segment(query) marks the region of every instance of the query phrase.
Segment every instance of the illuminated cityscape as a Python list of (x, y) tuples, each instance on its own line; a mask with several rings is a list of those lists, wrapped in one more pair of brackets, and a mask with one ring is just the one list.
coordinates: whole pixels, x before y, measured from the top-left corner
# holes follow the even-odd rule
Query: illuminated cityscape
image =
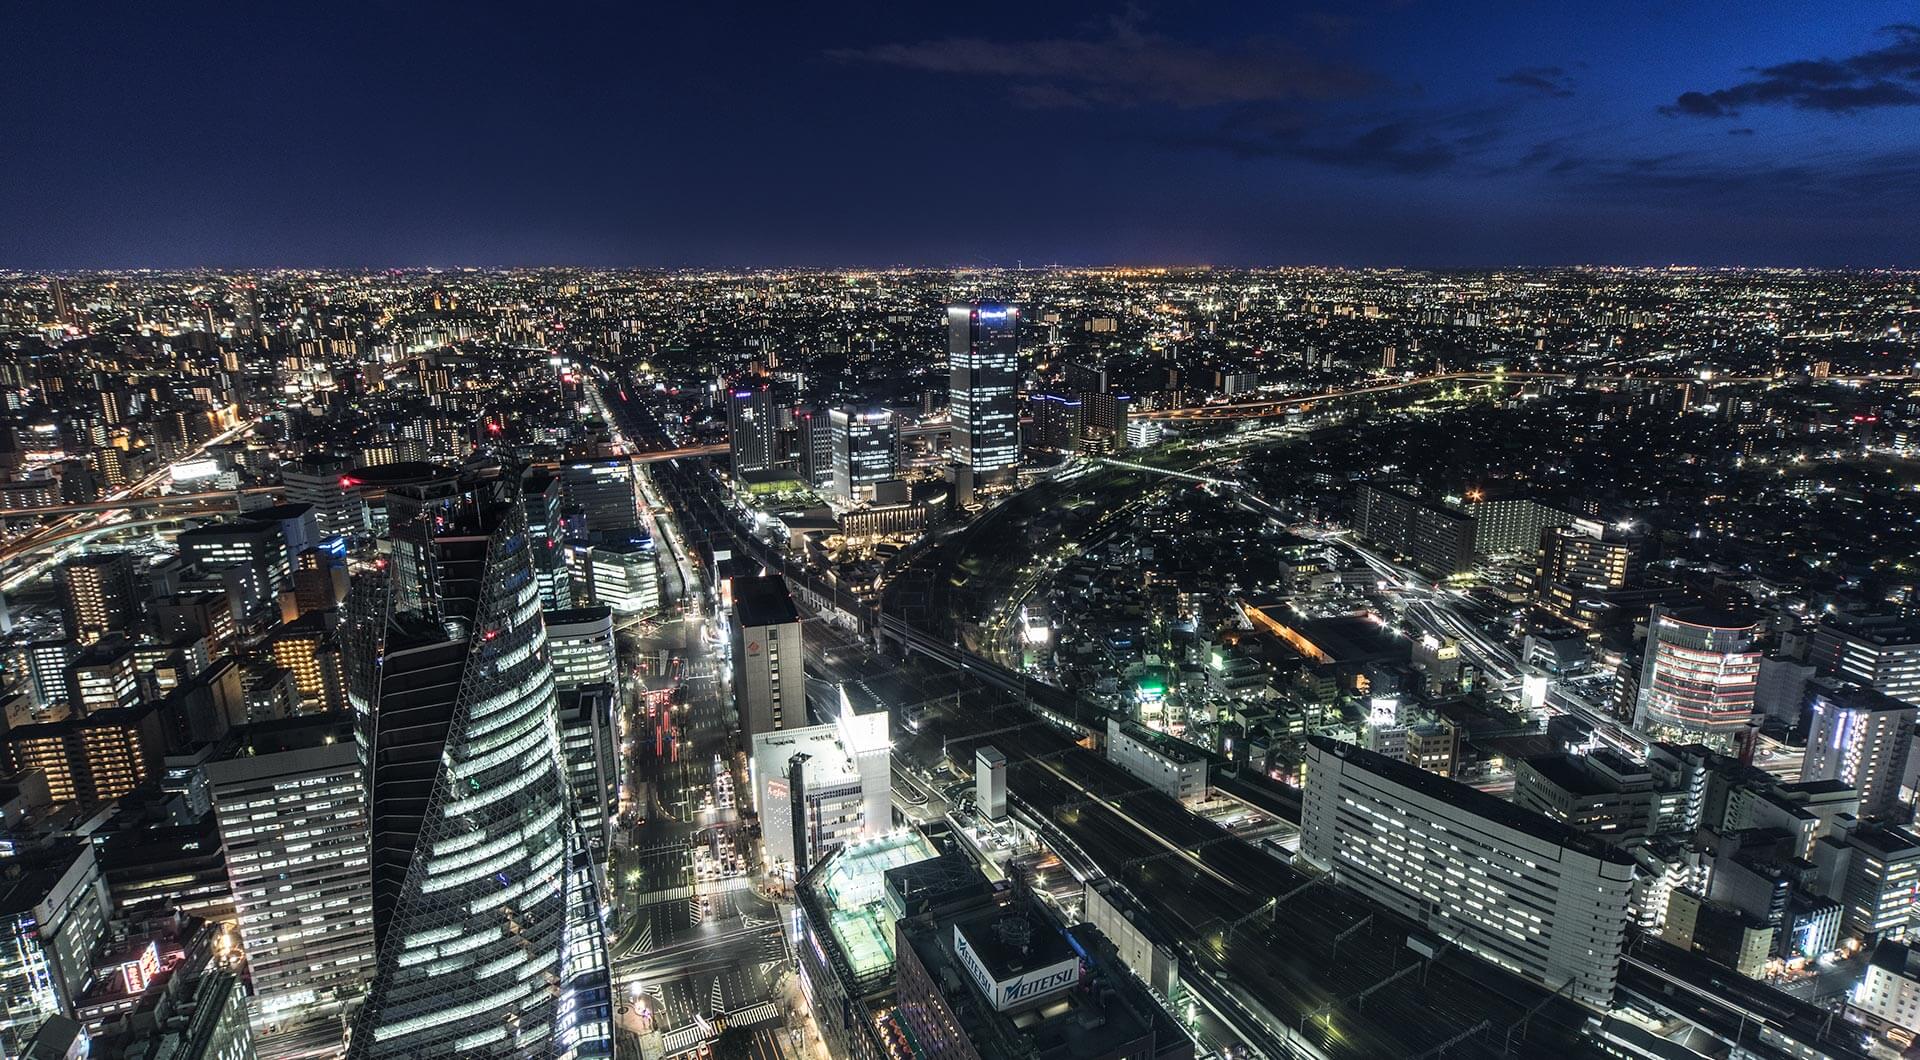
[(1810, 16), (1718, 5), (1611, 13), (1360, 3), (1217, 9), (862, 11), (394, 8), (374, 33), (349, 17), (130, 10), (112, 27), (36, 7), (0, 47), (21, 152), (0, 203), (0, 1060), (1590, 1060), (1893, 1060), (1920, 1055), (1920, 493), (1919, 29), (1869, 5)]

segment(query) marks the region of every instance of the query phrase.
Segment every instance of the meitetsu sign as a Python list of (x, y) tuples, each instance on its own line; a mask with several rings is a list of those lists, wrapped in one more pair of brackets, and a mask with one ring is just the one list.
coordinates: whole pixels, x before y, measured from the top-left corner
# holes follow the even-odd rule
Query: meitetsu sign
[(1078, 983), (1080, 969), (1078, 956), (1072, 956), (1053, 965), (1027, 971), (1007, 979), (1000, 979), (991, 973), (957, 925), (953, 936), (954, 950), (960, 961), (996, 1011), (1005, 1011), (1022, 1007), (1070, 989)]

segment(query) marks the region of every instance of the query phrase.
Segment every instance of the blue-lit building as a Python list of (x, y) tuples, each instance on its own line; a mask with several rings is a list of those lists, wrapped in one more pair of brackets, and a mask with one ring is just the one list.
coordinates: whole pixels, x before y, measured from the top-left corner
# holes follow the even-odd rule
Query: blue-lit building
[(1010, 481), (1018, 463), (1018, 424), (1015, 394), (1019, 377), (1017, 342), (1018, 308), (995, 303), (974, 303), (949, 306), (950, 406), (955, 460), (981, 482)]

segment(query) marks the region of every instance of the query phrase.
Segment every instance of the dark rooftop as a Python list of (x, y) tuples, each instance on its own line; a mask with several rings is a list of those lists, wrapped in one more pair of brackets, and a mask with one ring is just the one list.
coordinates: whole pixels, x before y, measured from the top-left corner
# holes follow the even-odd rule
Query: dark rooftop
[(775, 575), (754, 578), (736, 577), (732, 582), (731, 588), (738, 624), (742, 626), (767, 626), (799, 621), (799, 615), (784, 581), (781, 577)]

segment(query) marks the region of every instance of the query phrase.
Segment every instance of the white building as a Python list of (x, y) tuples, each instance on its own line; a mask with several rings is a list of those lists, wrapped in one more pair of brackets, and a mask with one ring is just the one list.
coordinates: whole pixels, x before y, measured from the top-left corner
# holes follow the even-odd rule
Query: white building
[(241, 939), (253, 980), (252, 1020), (256, 1030), (327, 1024), (339, 1027), (342, 1015), (357, 1007), (375, 968), (369, 829), (364, 781), (351, 723), (341, 715), (322, 715), (261, 724), (238, 731), (205, 768), (224, 845)]
[(1904, 942), (1884, 941), (1875, 948), (1864, 976), (1855, 986), (1848, 1003), (1847, 1014), (1885, 1034), (1898, 1035), (1909, 1040), (1920, 1037), (1920, 953)]
[(890, 757), (891, 745), (888, 717), (884, 711), (861, 714), (854, 712), (843, 691), (840, 697), (840, 716), (834, 723), (753, 734), (750, 766), (756, 810), (760, 818), (767, 867), (773, 872), (803, 872), (832, 849), (858, 837), (884, 834), (892, 828)]
[(616, 615), (650, 614), (660, 609), (659, 579), (657, 558), (652, 546), (631, 542), (593, 546), (588, 551), (589, 582), (593, 603), (610, 608)]
[(556, 689), (562, 691), (593, 685), (616, 683), (617, 657), (611, 608), (602, 604), (590, 607), (548, 611), (544, 613)]
[(804, 655), (799, 614), (783, 579), (777, 576), (731, 578), (733, 691), (742, 734), (752, 736), (794, 726), (806, 720)]
[(1901, 784), (1913, 742), (1917, 707), (1870, 688), (1816, 679), (1810, 683), (1809, 730), (1801, 768), (1801, 781), (1839, 780), (1857, 791), (1859, 817), (1879, 819), (1891, 819), (1902, 811)]
[(982, 746), (976, 750), (975, 776), (976, 786), (976, 807), (979, 814), (989, 820), (1001, 820), (1007, 816), (1006, 782), (1007, 757), (993, 746)]
[(1426, 925), (1434, 933), (1487, 960), (1594, 1006), (1608, 1006), (1613, 996), (1634, 876), (1632, 859), (1547, 818), (1400, 761), (1321, 736), (1309, 736), (1306, 760), (1307, 782), (1303, 801), (1301, 855), (1362, 895)]
[(1135, 724), (1108, 718), (1107, 757), (1131, 774), (1164, 793), (1181, 800), (1204, 799), (1208, 794), (1207, 762), (1201, 753)]

